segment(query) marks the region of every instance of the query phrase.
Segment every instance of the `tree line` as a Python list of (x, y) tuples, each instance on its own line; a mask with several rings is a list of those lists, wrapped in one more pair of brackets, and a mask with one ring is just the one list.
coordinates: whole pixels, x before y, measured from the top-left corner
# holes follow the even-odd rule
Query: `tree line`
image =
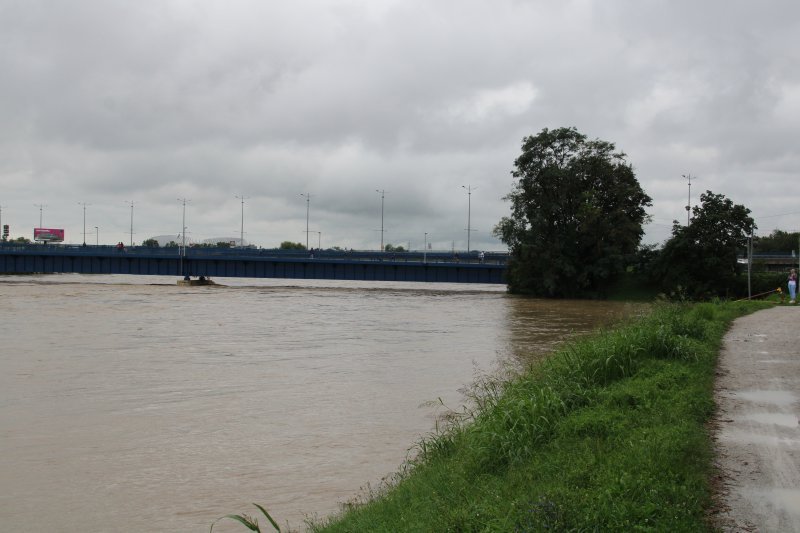
[[(604, 297), (620, 278), (633, 276), (668, 295), (697, 298), (733, 296), (740, 286), (743, 266), (738, 260), (756, 226), (749, 209), (709, 190), (700, 195), (700, 205), (691, 208), (691, 224), (683, 225), (674, 220), (670, 238), (660, 248), (641, 245), (643, 226), (650, 219), (645, 209), (653, 204), (639, 183), (632, 165), (613, 143), (597, 139), (592, 140), (572, 127), (543, 131), (523, 139), (521, 155), (514, 160), (513, 187), (507, 197), (512, 211), (497, 224), (493, 233), (509, 246), (508, 288), (511, 292), (553, 298)], [(757, 242), (756, 249), (786, 249), (791, 240), (798, 247), (797, 234), (776, 233)]]

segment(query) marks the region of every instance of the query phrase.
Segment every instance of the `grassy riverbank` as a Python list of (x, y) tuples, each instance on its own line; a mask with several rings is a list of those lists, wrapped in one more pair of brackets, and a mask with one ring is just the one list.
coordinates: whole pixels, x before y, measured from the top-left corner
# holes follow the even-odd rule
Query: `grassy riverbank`
[(708, 506), (711, 447), (706, 426), (714, 407), (712, 391), (716, 358), (722, 337), (732, 319), (768, 304), (746, 303), (660, 304), (648, 316), (575, 342), (509, 383), (488, 383), (476, 394), (474, 410), (455, 417), (448, 428), (420, 443), (418, 455), (392, 485), (365, 503), (351, 506), (345, 514), (313, 529), (318, 532), (405, 531), (460, 531), (627, 530), (691, 531), (705, 530), (704, 511)]

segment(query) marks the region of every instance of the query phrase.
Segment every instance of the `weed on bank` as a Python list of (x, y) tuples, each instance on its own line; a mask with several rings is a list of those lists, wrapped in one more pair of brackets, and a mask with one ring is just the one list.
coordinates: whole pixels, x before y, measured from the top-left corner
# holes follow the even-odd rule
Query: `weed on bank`
[(705, 530), (704, 513), (710, 502), (711, 445), (706, 425), (714, 409), (713, 384), (716, 359), (723, 334), (734, 318), (765, 307), (762, 303), (740, 302), (736, 303), (658, 304), (648, 315), (571, 344), (511, 381), (488, 383), (474, 399), (474, 407), (453, 418), (447, 427), (419, 443), (416, 457), (398, 474), (395, 482), (358, 504), (350, 504), (341, 515), (311, 526), (316, 532), (415, 531), (577, 531), (620, 530), (693, 531)]

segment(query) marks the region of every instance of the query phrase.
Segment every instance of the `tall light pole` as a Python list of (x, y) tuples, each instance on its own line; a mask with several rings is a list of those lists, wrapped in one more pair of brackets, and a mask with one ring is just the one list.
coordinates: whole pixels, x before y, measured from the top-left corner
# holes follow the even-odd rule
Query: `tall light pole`
[(318, 250), (321, 250), (321, 231), (317, 231), (318, 235)]
[(423, 258), (423, 263), (426, 263), (427, 247), (427, 238), (428, 232), (425, 232), (424, 235), (424, 239)]
[(235, 197), (241, 200), (241, 222), (240, 243), (240, 247), (244, 247), (243, 233), (244, 207), (244, 200), (250, 198), (248, 197), (236, 195)]
[(301, 193), (300, 196), (305, 197), (307, 205), (306, 228), (306, 250), (309, 250), (309, 221), (310, 205), (311, 193)]
[(376, 192), (381, 193), (381, 228), (380, 232), (381, 234), (381, 238), (380, 251), (384, 251), (384, 208), (385, 190), (377, 190), (376, 188)]
[(467, 232), (467, 251), (469, 254), (470, 248), (471, 224), (471, 192), (477, 189), (477, 187), (466, 186), (462, 186), (468, 193), (468, 226), (466, 230)]
[(96, 234), (96, 246), (99, 246), (99, 227), (97, 226), (95, 226)]
[(131, 210), (130, 215), (130, 245), (132, 248), (133, 244), (133, 230), (134, 202), (132, 201), (126, 201), (130, 206)]
[[(84, 202), (79, 202), (78, 205), (82, 205), (83, 209), (83, 246), (86, 246), (86, 207), (92, 204), (88, 204)], [(40, 222), (40, 226), (41, 228), (41, 224)]]
[(182, 238), (182, 242), (183, 254), (185, 254), (186, 240), (186, 226), (185, 222), (186, 214), (186, 204), (188, 200), (185, 198), (180, 198), (178, 199), (182, 204), (182, 233), (181, 231)]
[[(2, 224), (2, 209), (8, 206), (0, 206), (0, 229), (1, 231), (3, 227)], [(0, 237), (1, 240), (3, 238), (1, 237)], [(0, 235), (2, 235), (1, 233)]]
[(183, 259), (185, 255), (186, 251), (186, 226), (185, 222), (186, 208), (187, 198), (180, 198), (178, 199), (182, 204), (182, 248), (179, 254), (180, 259), (179, 264), (180, 271), (180, 275), (184, 275), (185, 278), (183, 267)]
[(690, 174), (685, 174), (681, 176), (688, 180), (688, 199), (686, 207), (687, 215), (687, 226), (691, 225), (690, 224), (690, 220), (691, 198), (691, 183), (692, 179), (697, 179), (697, 177)]
[(43, 208), (48, 206), (44, 204), (33, 204), (34, 206), (39, 208), (40, 213), (39, 222), (39, 228), (42, 228)]

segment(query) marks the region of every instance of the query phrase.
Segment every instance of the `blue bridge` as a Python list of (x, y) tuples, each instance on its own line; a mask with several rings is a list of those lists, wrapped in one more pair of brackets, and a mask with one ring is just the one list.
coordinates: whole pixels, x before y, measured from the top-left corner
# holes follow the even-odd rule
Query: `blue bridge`
[(504, 283), (508, 253), (490, 252), (481, 255), (477, 252), (380, 252), (323, 250), (307, 251), (268, 249), (191, 247), (183, 248), (164, 248), (0, 243), (0, 274), (43, 273), (117, 274), (185, 276), (310, 279), (463, 283)]

